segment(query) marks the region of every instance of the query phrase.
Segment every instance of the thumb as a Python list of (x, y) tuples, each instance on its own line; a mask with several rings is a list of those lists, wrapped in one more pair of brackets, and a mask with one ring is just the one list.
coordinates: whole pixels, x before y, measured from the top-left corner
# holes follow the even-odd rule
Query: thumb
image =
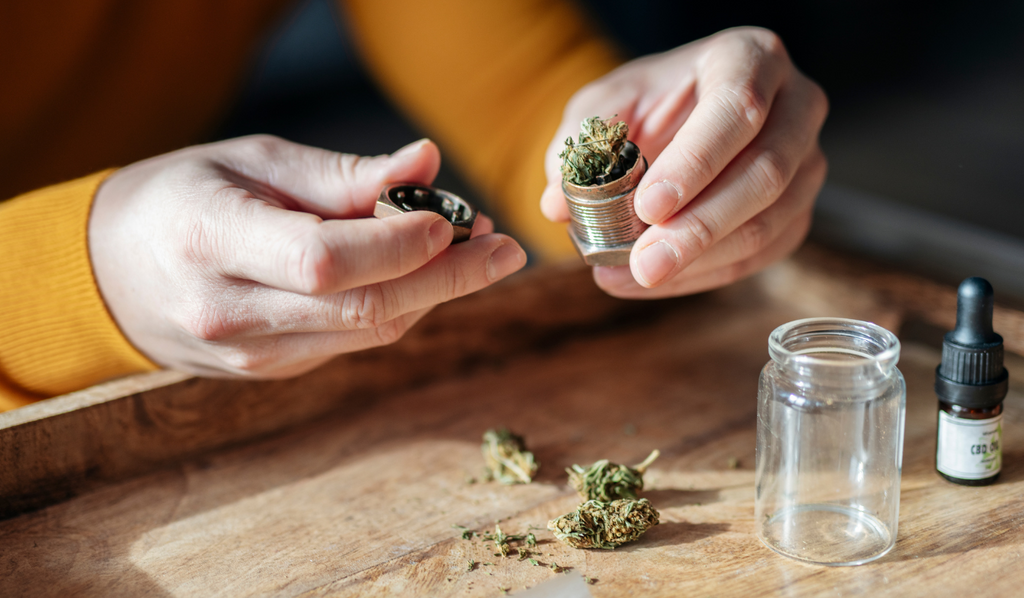
[(389, 155), (369, 157), (340, 153), (298, 144), (274, 137), (260, 136), (235, 140), (230, 159), (225, 166), (258, 183), (250, 191), (258, 196), (269, 194), (288, 203), (290, 208), (312, 213), (326, 219), (344, 219), (370, 216), (379, 193), (385, 185), (395, 182), (430, 184), (440, 168), (440, 151), (430, 139), (422, 139), (406, 146)]

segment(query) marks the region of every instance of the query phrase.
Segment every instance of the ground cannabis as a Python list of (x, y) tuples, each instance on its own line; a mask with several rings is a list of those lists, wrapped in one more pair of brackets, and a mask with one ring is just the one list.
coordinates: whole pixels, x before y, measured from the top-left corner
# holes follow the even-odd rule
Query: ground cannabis
[(504, 428), (494, 430), (488, 430), (483, 437), (482, 451), (488, 475), (502, 484), (530, 483), (538, 467), (533, 454), (527, 451), (523, 438)]
[(456, 524), (452, 524), (451, 527), (461, 531), (461, 538), (464, 540), (471, 540), (475, 536), (480, 535), (475, 531), (460, 525)]
[(643, 475), (647, 469), (661, 453), (655, 449), (643, 462), (633, 467), (612, 463), (606, 459), (598, 461), (586, 468), (575, 464), (566, 470), (569, 476), (569, 483), (584, 500), (594, 500), (609, 502), (622, 498), (634, 500), (638, 498), (637, 492), (643, 489)]
[(581, 505), (574, 511), (549, 522), (548, 527), (554, 534), (556, 538), (574, 548), (589, 548), (612, 549), (622, 544), (638, 539), (645, 531), (659, 522), (659, 515), (647, 499), (632, 500), (620, 499), (609, 503), (596, 500), (589, 500)]
[[(536, 540), (532, 533), (521, 535), (505, 534), (501, 529), (499, 524), (495, 524), (495, 533), (484, 532), (482, 537), (484, 541), (494, 541), (495, 547), (500, 552), (493, 556), (507, 557), (512, 548), (511, 543), (516, 542), (525, 544), (528, 546), (535, 546)], [(524, 552), (529, 556), (529, 552), (525, 547), (518, 547), (519, 561), (524, 560)]]
[(509, 536), (503, 533), (499, 526), (496, 523), (495, 529), (496, 531), (493, 537), (496, 547), (499, 550), (500, 554), (503, 558), (507, 557), (510, 549), (509, 540)]
[(628, 131), (627, 123), (620, 121), (612, 124), (612, 119), (604, 120), (596, 116), (585, 119), (582, 123), (578, 142), (574, 142), (571, 136), (565, 140), (565, 149), (558, 155), (562, 160), (561, 169), (563, 180), (579, 186), (588, 186), (604, 184), (620, 177), (628, 166), (620, 165), (620, 154), (625, 144)]

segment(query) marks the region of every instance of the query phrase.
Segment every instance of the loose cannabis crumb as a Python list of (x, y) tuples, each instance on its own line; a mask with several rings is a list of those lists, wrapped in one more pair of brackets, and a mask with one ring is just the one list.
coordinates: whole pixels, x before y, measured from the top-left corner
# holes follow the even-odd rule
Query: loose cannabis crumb
[(588, 585), (593, 585), (597, 583), (598, 579), (589, 577), (588, 576), (584, 576), (584, 582)]
[(569, 483), (584, 500), (596, 500), (608, 502), (624, 498), (634, 500), (638, 498), (637, 492), (643, 489), (643, 475), (647, 469), (661, 453), (655, 449), (643, 462), (633, 467), (612, 463), (606, 459), (598, 461), (586, 468), (575, 464), (566, 470), (569, 476)]
[(590, 548), (613, 549), (618, 546), (638, 539), (646, 530), (659, 523), (659, 514), (646, 499), (633, 500), (620, 499), (609, 503), (596, 500), (590, 500), (582, 504), (574, 511), (549, 522), (548, 527), (554, 534), (556, 538), (574, 548)]
[(472, 540), (473, 537), (480, 535), (475, 531), (460, 525), (456, 524), (452, 524), (451, 527), (461, 531), (460, 535), (462, 540)]
[(529, 550), (523, 547), (518, 547), (518, 556), (519, 554), (518, 560), (521, 561), (526, 560), (529, 556), (531, 554)]
[(611, 125), (612, 119), (604, 120), (596, 116), (585, 119), (581, 124), (581, 130), (577, 143), (570, 137), (566, 139), (565, 148), (559, 155), (562, 160), (561, 172), (563, 180), (579, 186), (588, 186), (604, 184), (613, 180), (624, 174), (624, 169), (620, 163), (620, 154), (626, 142), (628, 127), (622, 120)]
[(481, 447), (488, 475), (493, 479), (503, 484), (530, 483), (538, 468), (532, 453), (527, 451), (525, 443), (522, 437), (513, 433), (505, 428), (486, 431), (483, 437), (484, 443)]
[(540, 566), (540, 562), (533, 558), (528, 558), (527, 560), (534, 566)]
[(510, 592), (510, 588), (499, 586), (498, 589), (502, 594), (506, 595)]
[(734, 457), (729, 457), (727, 464), (728, 469), (734, 470), (739, 468), (740, 462), (738, 458)]
[(535, 535), (531, 531), (525, 535), (525, 542), (528, 547), (535, 547), (537, 543)]
[(477, 566), (477, 562), (473, 559), (469, 559), (468, 562), (467, 568), (467, 572), (471, 572), (474, 571)]

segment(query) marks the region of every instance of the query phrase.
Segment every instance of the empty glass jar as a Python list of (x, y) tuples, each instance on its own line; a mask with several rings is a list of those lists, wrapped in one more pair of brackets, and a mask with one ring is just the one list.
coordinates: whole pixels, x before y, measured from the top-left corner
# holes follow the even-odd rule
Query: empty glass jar
[(830, 565), (857, 565), (879, 558), (894, 546), (897, 533), (906, 391), (903, 377), (896, 366), (901, 348), (894, 334), (872, 323), (836, 318), (818, 318), (795, 321), (779, 327), (769, 337), (770, 360), (762, 371), (759, 385), (756, 460), (756, 490), (755, 511), (758, 535), (767, 546), (781, 554), (810, 563)]

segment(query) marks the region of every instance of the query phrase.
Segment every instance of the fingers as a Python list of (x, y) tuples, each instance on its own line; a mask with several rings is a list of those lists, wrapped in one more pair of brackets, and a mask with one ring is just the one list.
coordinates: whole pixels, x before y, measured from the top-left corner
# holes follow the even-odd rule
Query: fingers
[(193, 260), (210, 262), (218, 274), (257, 282), (282, 290), (313, 295), (328, 294), (402, 276), (424, 265), (448, 246), (452, 240), (453, 228), (444, 218), (431, 212), (417, 211), (386, 219), (320, 220), (317, 216), (278, 208), (254, 197), (246, 190), (229, 186), (220, 192), (219, 202), (206, 214), (195, 219), (187, 232), (186, 246), (190, 248)]
[(479, 290), (522, 268), (526, 261), (525, 252), (511, 239), (504, 235), (486, 234), (449, 248), (437, 259), (403, 276), (372, 283), (329, 295), (311, 296), (251, 285), (239, 285), (225, 296), (205, 302), (211, 307), (196, 321), (186, 327), (201, 340), (218, 342), (239, 337), (352, 330), (371, 330), (390, 326), (392, 321), (404, 316)]
[(215, 352), (216, 366), (210, 365), (208, 355), (203, 359), (184, 362), (178, 366), (205, 376), (219, 377), (232, 377), (285, 378), (295, 376), (315, 368), (341, 353), (353, 352), (390, 344), (397, 341), (420, 319), (429, 312), (430, 307), (401, 316), (378, 328), (352, 331), (282, 334), (240, 339), (230, 343), (220, 343)]
[(790, 185), (777, 201), (739, 227), (686, 267), (681, 274), (690, 277), (724, 267), (747, 259), (764, 250), (789, 228), (792, 222), (812, 212), (816, 197), (824, 182), (827, 172), (827, 162), (822, 152), (816, 149), (803, 163)]
[(382, 188), (392, 182), (432, 183), (440, 166), (440, 154), (436, 145), (426, 138), (408, 145), (389, 155), (370, 157), (339, 153), (289, 142), (272, 136), (254, 136), (223, 142), (224, 151), (218, 159), (225, 169), (224, 176), (255, 195), (287, 209), (304, 211), (326, 218), (338, 219), (364, 217), (372, 214), (375, 201)]
[(494, 225), (493, 220), (484, 214), (478, 212), (478, 214), (471, 232), (470, 239), (475, 238), (479, 236), (492, 233), (494, 230)]
[(637, 215), (648, 224), (657, 224), (670, 217), (705, 189), (761, 130), (771, 113), (777, 92), (792, 68), (781, 42), (775, 34), (764, 34), (735, 37), (726, 36), (716, 43), (710, 43), (703, 57), (697, 85), (701, 92), (692, 113), (676, 134), (672, 141), (651, 165), (640, 184), (635, 200)]
[(785, 257), (797, 249), (806, 237), (811, 221), (811, 212), (805, 212), (789, 224), (783, 232), (768, 246), (761, 251), (748, 258), (723, 267), (699, 273), (691, 276), (687, 270), (667, 284), (653, 289), (644, 287), (637, 283), (628, 269), (624, 267), (594, 269), (595, 283), (606, 292), (617, 297), (631, 299), (653, 299), (698, 293), (731, 284), (748, 276)]
[(773, 203), (789, 185), (801, 163), (813, 151), (817, 151), (817, 133), (824, 119), (827, 105), (819, 89), (801, 76), (792, 80), (778, 95), (775, 106), (760, 134), (694, 199), (668, 220), (647, 230), (637, 242), (631, 256), (631, 269), (638, 282), (650, 288), (668, 281), (737, 228)]

